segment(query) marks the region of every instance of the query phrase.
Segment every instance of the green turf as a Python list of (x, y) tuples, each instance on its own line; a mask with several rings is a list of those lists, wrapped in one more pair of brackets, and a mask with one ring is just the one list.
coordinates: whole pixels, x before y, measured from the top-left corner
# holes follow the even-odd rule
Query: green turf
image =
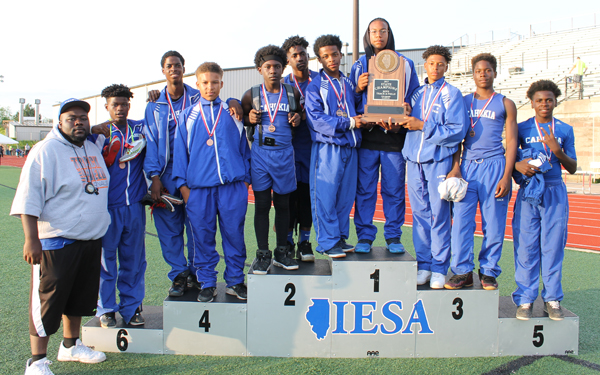
[[(490, 371), (519, 357), (442, 359), (327, 359), (216, 357), (107, 353), (107, 362), (95, 365), (55, 362), (50, 368), (57, 374), (135, 374), (276, 373), (314, 374), (321, 373), (343, 374), (356, 373), (418, 373), (422, 374), (445, 373), (478, 374)], [(17, 187), (20, 169), (0, 165), (0, 186), (0, 205), (0, 290), (0, 374), (23, 374), (25, 360), (30, 357), (27, 322), (30, 267), (22, 259), (23, 234), (20, 220), (8, 215), (14, 194), (13, 188)], [(566, 250), (563, 274), (563, 285), (565, 292), (564, 306), (580, 317), (580, 337), (579, 354), (576, 358), (600, 364), (600, 313), (599, 284), (600, 255)], [(166, 276), (168, 269), (161, 255), (158, 239), (152, 236), (146, 236), (147, 253), (146, 294), (144, 305), (161, 305), (170, 284)], [(551, 357), (546, 357), (518, 370), (518, 374), (549, 373), (587, 373), (598, 372)], [(499, 278), (500, 294), (505, 296), (514, 291), (512, 242), (505, 242), (501, 265), (504, 271)], [(253, 258), (256, 245), (253, 229), (253, 205), (249, 205), (246, 223), (246, 240), (249, 264)], [(48, 358), (54, 361), (62, 335), (60, 331), (50, 339)], [(405, 228), (402, 240), (409, 252), (413, 254), (411, 228)], [(148, 216), (147, 232), (156, 233), (154, 224)], [(224, 262), (220, 261), (218, 268), (221, 282)], [(475, 237), (476, 249), (480, 246), (482, 239)], [(356, 238), (353, 232), (348, 242), (355, 243)], [(272, 247), (276, 240), (273, 232), (270, 239)], [(377, 240), (374, 245), (384, 246), (383, 240)], [(460, 345), (458, 340), (447, 345)], [(378, 229), (382, 232), (382, 224), (377, 223)]]

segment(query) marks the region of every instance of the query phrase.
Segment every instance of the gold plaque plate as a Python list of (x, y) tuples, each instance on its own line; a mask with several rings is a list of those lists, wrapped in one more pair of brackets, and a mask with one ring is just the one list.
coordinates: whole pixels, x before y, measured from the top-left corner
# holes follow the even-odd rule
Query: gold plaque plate
[(377, 54), (375, 62), (375, 65), (378, 71), (382, 73), (391, 73), (398, 69), (400, 61), (398, 55), (394, 51), (390, 50), (384, 50)]

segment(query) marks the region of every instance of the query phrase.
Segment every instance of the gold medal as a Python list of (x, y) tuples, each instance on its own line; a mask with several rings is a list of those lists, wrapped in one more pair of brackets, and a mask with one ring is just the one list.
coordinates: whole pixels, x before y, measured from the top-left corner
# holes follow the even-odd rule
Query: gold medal
[(276, 128), (273, 124), (271, 124), (268, 129), (270, 132), (275, 132)]
[(473, 137), (475, 136), (475, 131), (473, 130), (470, 131), (470, 136)]
[(338, 117), (342, 117), (346, 118), (347, 117), (347, 113), (346, 112), (341, 110), (337, 110), (336, 114)]
[(126, 164), (124, 163), (119, 163), (119, 167), (122, 169), (125, 169), (126, 168)]
[(213, 142), (214, 143), (212, 139), (210, 138), (209, 138), (206, 143), (208, 147), (209, 146), (213, 146)]

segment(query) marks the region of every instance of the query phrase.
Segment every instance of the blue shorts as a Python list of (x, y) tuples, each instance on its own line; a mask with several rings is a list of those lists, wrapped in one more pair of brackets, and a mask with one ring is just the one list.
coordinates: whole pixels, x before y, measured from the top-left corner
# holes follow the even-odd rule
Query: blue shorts
[(281, 149), (274, 149), (270, 150), (265, 146), (261, 147), (254, 144), (251, 150), (251, 165), (252, 187), (254, 191), (263, 191), (272, 188), (275, 193), (282, 195), (290, 193), (297, 189), (294, 157), (294, 150), (292, 146)]

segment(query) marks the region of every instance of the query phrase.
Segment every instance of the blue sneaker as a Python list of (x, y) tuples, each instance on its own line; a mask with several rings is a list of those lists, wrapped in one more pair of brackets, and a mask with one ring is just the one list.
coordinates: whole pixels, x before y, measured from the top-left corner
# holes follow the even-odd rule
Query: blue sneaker
[(339, 258), (346, 257), (346, 254), (339, 245), (335, 245), (332, 249), (324, 251), (323, 250), (321, 246), (319, 245), (316, 249), (317, 252), (328, 256), (331, 258)]
[(368, 253), (371, 251), (372, 241), (364, 239), (360, 239), (362, 240), (359, 240), (354, 250), (357, 253)]
[(355, 248), (355, 246), (351, 245), (346, 243), (344, 238), (342, 238), (338, 243), (336, 246), (340, 247), (343, 251), (344, 252), (353, 252)]
[(388, 239), (386, 242), (386, 247), (390, 253), (398, 254), (402, 254), (406, 252), (405, 251), (404, 246), (403, 246), (398, 238), (391, 238), (393, 239)]

